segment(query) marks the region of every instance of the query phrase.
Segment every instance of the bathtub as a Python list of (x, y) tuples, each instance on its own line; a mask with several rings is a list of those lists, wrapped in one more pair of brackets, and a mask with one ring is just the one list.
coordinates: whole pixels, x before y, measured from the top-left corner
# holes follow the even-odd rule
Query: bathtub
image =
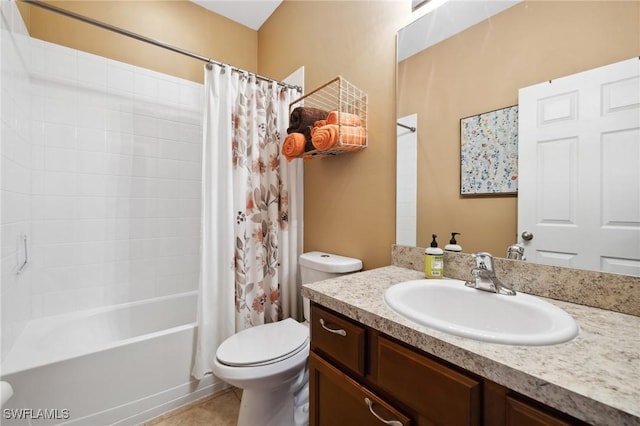
[(170, 410), (223, 389), (227, 385), (210, 375), (198, 382), (190, 377), (196, 338), (196, 291), (75, 313), (38, 319), (29, 322), (1, 366), (2, 379), (11, 383), (15, 394), (2, 409), (0, 421), (3, 425), (49, 425), (62, 424), (85, 425), (135, 425), (155, 417)]

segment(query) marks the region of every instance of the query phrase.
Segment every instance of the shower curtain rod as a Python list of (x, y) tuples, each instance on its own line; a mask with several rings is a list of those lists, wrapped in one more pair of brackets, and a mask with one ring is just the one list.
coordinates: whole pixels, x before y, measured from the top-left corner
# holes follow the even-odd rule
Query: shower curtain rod
[(399, 122), (397, 122), (397, 126), (399, 126), (407, 129), (411, 131), (412, 132), (416, 132), (416, 128), (411, 126), (409, 126)]
[[(210, 64), (215, 64), (220, 66), (229, 65), (190, 51), (168, 44), (164, 42), (135, 33), (70, 11), (44, 2), (40, 0), (21, 0), (26, 3), (35, 6), (81, 21), (140, 41), (160, 47)], [(275, 82), (279, 85), (296, 90), (301, 93), (303, 89), (299, 86), (292, 85), (235, 67), (231, 66), (232, 71), (245, 74), (248, 73), (253, 75), (258, 79), (270, 82)]]

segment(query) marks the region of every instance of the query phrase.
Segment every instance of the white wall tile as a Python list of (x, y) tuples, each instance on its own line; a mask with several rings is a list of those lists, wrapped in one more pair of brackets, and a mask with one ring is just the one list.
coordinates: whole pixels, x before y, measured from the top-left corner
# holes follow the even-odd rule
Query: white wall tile
[(43, 121), (50, 123), (56, 123), (71, 126), (75, 126), (79, 112), (75, 103), (65, 100), (61, 100), (50, 98), (43, 98), (41, 99), (43, 110)]
[(191, 123), (191, 124), (183, 122), (181, 125), (182, 129), (181, 128), (182, 141), (189, 142), (200, 145), (202, 144), (202, 126), (198, 124), (198, 125)]
[(133, 136), (128, 132), (106, 131), (106, 152), (115, 153), (125, 155), (131, 155), (133, 151)]
[[(135, 155), (132, 159), (132, 176), (141, 177), (155, 177), (159, 176), (158, 167), (159, 169), (159, 160), (155, 158), (144, 157)], [(149, 182), (152, 184), (154, 182)]]
[(106, 130), (106, 108), (90, 105), (82, 105), (82, 107), (77, 109), (77, 126), (80, 127), (87, 128), (98, 131)]
[(77, 197), (71, 197), (39, 195), (35, 195), (31, 197), (32, 216), (34, 220), (67, 220), (77, 217), (78, 201)]
[(138, 136), (154, 137), (158, 137), (159, 129), (159, 120), (154, 117), (136, 113), (134, 114), (133, 127), (133, 133)]
[(107, 83), (107, 59), (93, 55), (83, 53), (78, 55), (77, 63), (78, 69), (78, 80), (80, 83), (84, 83), (90, 87), (95, 86), (102, 87), (106, 87)]
[(179, 104), (181, 99), (180, 90), (180, 85), (173, 81), (166, 80), (161, 78), (158, 82), (158, 101), (168, 103), (173, 105), (175, 104)]
[(22, 194), (3, 190), (2, 193), (1, 218), (3, 224), (18, 222), (22, 222), (30, 219), (30, 196), (27, 194)]
[(77, 79), (77, 67), (76, 60), (77, 56), (76, 51), (53, 44), (49, 44), (44, 51), (44, 55), (45, 63), (43, 64), (45, 68), (44, 72), (53, 79), (58, 80), (75, 82)]
[(31, 162), (30, 158), (31, 154), (29, 138), (22, 138), (14, 132), (6, 131), (3, 127), (2, 134), (2, 156), (13, 163), (17, 166), (25, 168), (29, 168)]
[(23, 166), (2, 156), (1, 163), (0, 161), (2, 189), (6, 191), (10, 191), (25, 194), (30, 193), (31, 183), (31, 176), (30, 169)]
[(77, 194), (78, 177), (76, 173), (72, 173), (49, 171), (45, 171), (44, 195), (53, 196), (72, 196)]
[(158, 139), (154, 137), (149, 137), (137, 135), (133, 135), (133, 155), (137, 156), (146, 157), (158, 157)]
[[(37, 40), (30, 40), (28, 56), (32, 74), (31, 80), (16, 81), (16, 86), (29, 93), (2, 91), (3, 152), (2, 179), (9, 184), (2, 193), (3, 251), (5, 264), (11, 256), (15, 267), (17, 254), (14, 242), (26, 226), (33, 246), (30, 273), (19, 279), (34, 278), (37, 282), (27, 287), (23, 302), (28, 308), (28, 317), (38, 317), (189, 290), (197, 289), (199, 237), (201, 129), (203, 94), (202, 85)], [(5, 52), (4, 39), (2, 57), (20, 58), (15, 52)], [(15, 106), (8, 115), (3, 112), (8, 105)]]
[(107, 88), (116, 90), (118, 92), (123, 92), (131, 94), (133, 93), (134, 83), (134, 73), (130, 70), (108, 61), (107, 68)]
[(158, 120), (158, 137), (167, 140), (177, 141), (181, 140), (181, 123), (177, 121), (165, 120)]
[(134, 82), (133, 89), (135, 95), (144, 99), (155, 100), (157, 99), (158, 89), (158, 80), (151, 76), (138, 72), (134, 74)]
[(52, 147), (44, 147), (44, 166), (45, 170), (55, 172), (65, 172), (72, 173), (76, 171), (78, 166), (78, 151), (73, 149), (64, 149)]
[[(120, 109), (116, 109), (110, 108), (106, 114), (106, 129), (109, 131), (118, 133), (123, 134), (127, 133), (131, 134), (134, 130), (134, 117), (132, 112)], [(119, 107), (121, 107), (124, 105), (120, 104)]]
[(55, 123), (44, 122), (43, 126), (44, 146), (75, 149), (77, 145), (76, 134), (76, 130), (75, 126)]

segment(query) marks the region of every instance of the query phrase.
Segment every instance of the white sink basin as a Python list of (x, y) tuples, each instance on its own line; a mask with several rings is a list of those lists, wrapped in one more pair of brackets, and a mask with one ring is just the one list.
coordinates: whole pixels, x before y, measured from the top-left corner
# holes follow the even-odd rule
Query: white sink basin
[(487, 342), (516, 345), (551, 345), (569, 341), (578, 334), (578, 325), (568, 313), (554, 305), (534, 296), (522, 293), (511, 296), (487, 292), (468, 287), (460, 280), (424, 279), (399, 283), (387, 289), (384, 295), (385, 302), (393, 311), (410, 320), (422, 325), (455, 335)]

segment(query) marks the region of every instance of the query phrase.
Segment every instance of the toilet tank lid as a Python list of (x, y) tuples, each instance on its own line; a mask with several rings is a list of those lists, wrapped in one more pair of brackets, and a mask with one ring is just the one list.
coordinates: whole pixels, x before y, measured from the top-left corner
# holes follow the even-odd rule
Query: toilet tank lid
[(362, 260), (318, 251), (310, 252), (301, 254), (299, 261), (300, 265), (307, 268), (323, 272), (332, 273), (346, 273), (358, 271), (362, 269)]

